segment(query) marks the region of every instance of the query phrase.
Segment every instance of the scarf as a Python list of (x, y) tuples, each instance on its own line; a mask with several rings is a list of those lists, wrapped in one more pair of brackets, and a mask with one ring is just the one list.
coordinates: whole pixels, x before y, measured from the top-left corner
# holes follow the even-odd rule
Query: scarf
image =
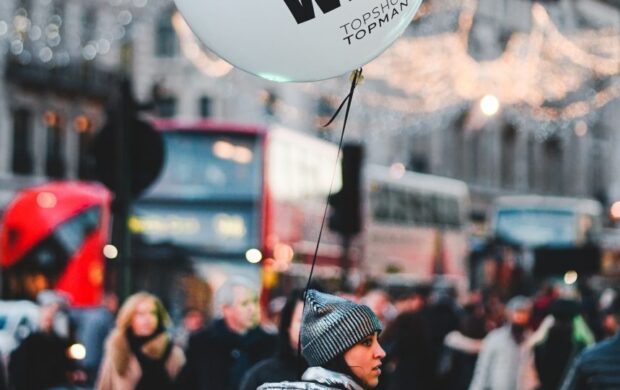
[(144, 345), (149, 342), (162, 335), (164, 331), (163, 327), (158, 327), (153, 334), (146, 336), (136, 336), (129, 328), (127, 332), (127, 337), (130, 349), (136, 358), (140, 366), (142, 374), (140, 379), (134, 390), (140, 390), (159, 389), (163, 390), (172, 388), (173, 383), (166, 369), (166, 362), (172, 350), (173, 345), (171, 341), (167, 340), (166, 346), (162, 355), (158, 358), (154, 358), (146, 355), (143, 351)]

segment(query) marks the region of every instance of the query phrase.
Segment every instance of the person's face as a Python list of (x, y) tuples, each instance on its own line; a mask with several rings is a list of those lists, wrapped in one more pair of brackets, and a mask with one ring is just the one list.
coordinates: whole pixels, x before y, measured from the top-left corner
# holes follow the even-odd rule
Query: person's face
[(515, 325), (526, 326), (529, 324), (530, 318), (530, 311), (528, 310), (516, 310), (511, 313), (510, 318), (511, 323)]
[(192, 310), (187, 313), (184, 319), (184, 326), (188, 331), (193, 332), (200, 330), (204, 324), (204, 317), (201, 312), (196, 310)]
[(228, 324), (233, 328), (232, 330), (243, 333), (258, 323), (257, 322), (258, 311), (257, 298), (255, 294), (248, 288), (241, 286), (235, 286), (233, 289), (233, 303), (224, 307), (223, 310), (224, 316)]
[(367, 295), (364, 303), (370, 308), (377, 317), (382, 318), (387, 309), (389, 302), (388, 298), (383, 294), (374, 292)]
[(39, 325), (42, 332), (50, 332), (53, 330), (54, 322), (55, 317), (59, 310), (59, 306), (56, 304), (50, 304), (43, 306), (40, 310), (40, 321)]
[(141, 301), (137, 306), (131, 321), (131, 326), (133, 333), (137, 336), (150, 336), (157, 329), (158, 321), (156, 304), (150, 299)]
[(303, 308), (303, 303), (300, 301), (298, 301), (293, 311), (291, 323), (289, 329), (289, 338), (290, 344), (293, 350), (297, 351), (299, 343), (299, 336), (300, 328), (302, 320)]
[(344, 355), (344, 359), (346, 363), (350, 368), (352, 372), (363, 385), (368, 388), (374, 388), (378, 385), (381, 372), (381, 361), (385, 356), (385, 352), (380, 345), (377, 338), (377, 332), (365, 338), (346, 351)]
[(603, 322), (603, 328), (606, 334), (609, 335), (613, 335), (617, 332), (620, 327), (620, 325), (617, 320), (616, 316), (609, 314), (604, 317)]

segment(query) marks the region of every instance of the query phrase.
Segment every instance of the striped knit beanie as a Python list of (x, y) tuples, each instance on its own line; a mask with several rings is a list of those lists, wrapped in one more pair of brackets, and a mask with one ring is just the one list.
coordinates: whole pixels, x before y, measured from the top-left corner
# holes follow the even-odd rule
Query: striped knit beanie
[(301, 353), (310, 366), (320, 366), (328, 362), (368, 336), (383, 329), (378, 319), (368, 306), (357, 304), (351, 301), (332, 295), (321, 293), (315, 290), (308, 290), (303, 314), (301, 334)]

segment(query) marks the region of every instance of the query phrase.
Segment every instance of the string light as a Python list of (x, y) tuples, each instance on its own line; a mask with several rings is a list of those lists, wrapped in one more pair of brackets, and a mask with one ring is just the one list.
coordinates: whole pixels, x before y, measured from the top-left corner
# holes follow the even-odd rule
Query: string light
[(211, 77), (221, 77), (226, 75), (232, 70), (232, 66), (222, 59), (216, 58), (214, 59), (202, 49), (198, 40), (193, 33), (188, 25), (180, 14), (177, 11), (172, 17), (172, 24), (179, 39), (181, 49), (185, 57), (189, 59), (199, 70)]

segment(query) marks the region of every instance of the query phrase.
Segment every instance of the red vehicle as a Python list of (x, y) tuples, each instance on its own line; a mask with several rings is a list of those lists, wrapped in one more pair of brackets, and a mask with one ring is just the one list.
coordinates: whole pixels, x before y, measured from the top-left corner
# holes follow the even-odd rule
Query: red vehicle
[[(208, 121), (155, 120), (154, 127), (163, 135), (165, 150), (163, 170), (155, 183), (134, 204), (128, 227), (139, 239), (133, 244), (134, 276), (147, 289), (159, 284), (161, 293), (167, 295), (181, 284), (176, 282), (171, 272), (190, 262), (193, 272), (216, 288), (229, 274), (243, 274), (268, 288), (272, 287), (277, 275), (298, 279), (290, 283), (298, 283), (307, 278), (338, 153), (336, 144), (278, 126), (265, 127)], [(469, 199), (466, 185), (458, 181), (402, 171), (398, 177), (392, 177), (388, 168), (365, 166), (362, 199), (366, 216), (362, 231), (354, 241), (350, 253), (351, 276), (380, 278), (388, 274), (421, 281), (432, 281), (438, 268), (465, 288), (467, 243), (465, 218), (468, 212)], [(326, 227), (321, 240), (315, 277), (337, 281), (340, 275), (341, 240)], [(340, 167), (331, 191), (336, 192), (341, 188)]]
[[(285, 271), (295, 267), (294, 263), (307, 263), (312, 257), (337, 153), (336, 145), (281, 127), (266, 127), (217, 122), (206, 120), (187, 122), (176, 120), (155, 120), (154, 127), (162, 134), (165, 147), (164, 165), (159, 178), (134, 204), (128, 226), (136, 239), (132, 245), (134, 278), (142, 289), (161, 285), (157, 290), (169, 292), (181, 285), (174, 281), (173, 269), (189, 262), (194, 273), (215, 288), (230, 274), (243, 275), (266, 287), (272, 283), (274, 272), (260, 273), (267, 270)], [(320, 253), (321, 264), (339, 262), (338, 237), (326, 231)], [(340, 185), (338, 179), (333, 190), (338, 191)]]
[(67, 295), (73, 307), (87, 307), (100, 304), (103, 292), (104, 269), (103, 248), (108, 239), (111, 193), (102, 185), (73, 181), (50, 183), (20, 191), (5, 210), (0, 221), (0, 264), (2, 268), (2, 299), (35, 299), (39, 291), (46, 289), (54, 289)]

